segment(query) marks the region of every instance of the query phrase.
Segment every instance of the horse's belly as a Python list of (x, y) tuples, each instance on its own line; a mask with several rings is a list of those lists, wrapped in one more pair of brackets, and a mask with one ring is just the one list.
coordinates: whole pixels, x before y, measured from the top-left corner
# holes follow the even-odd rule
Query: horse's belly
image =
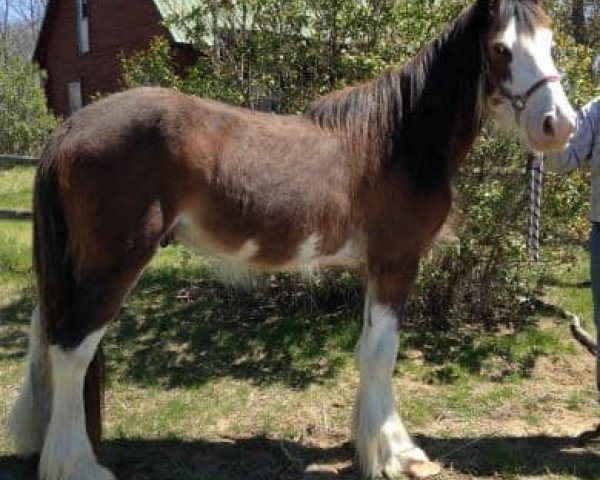
[(328, 266), (344, 266), (353, 267), (358, 265), (363, 262), (365, 257), (363, 243), (354, 238), (349, 238), (335, 251), (326, 255), (321, 251), (322, 239), (321, 235), (314, 233), (309, 236), (299, 244), (295, 255), (290, 261), (286, 263), (285, 268), (293, 270), (306, 268), (310, 269)]
[(250, 243), (246, 242), (241, 248), (234, 248), (228, 247), (216, 239), (201, 227), (196, 224), (192, 218), (184, 215), (179, 218), (172, 231), (174, 240), (184, 245), (200, 255), (211, 257), (218, 257), (222, 259), (239, 263), (245, 263), (250, 257), (256, 253), (257, 248)]
[(256, 238), (241, 239), (234, 247), (222, 243), (187, 216), (181, 216), (173, 229), (173, 238), (178, 242), (184, 245), (201, 255), (218, 258), (234, 264), (278, 270), (295, 270), (312, 269), (327, 266), (357, 266), (364, 261), (364, 248), (363, 243), (354, 238), (349, 238), (344, 241), (337, 250), (327, 253), (322, 252), (322, 235), (315, 233), (308, 235), (301, 241), (289, 245), (284, 249), (290, 252), (287, 258), (270, 255), (271, 247)]

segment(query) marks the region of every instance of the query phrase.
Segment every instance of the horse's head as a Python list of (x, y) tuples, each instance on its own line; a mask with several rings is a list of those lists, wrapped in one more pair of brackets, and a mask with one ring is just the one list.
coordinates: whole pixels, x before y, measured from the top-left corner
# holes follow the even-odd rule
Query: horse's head
[(537, 0), (478, 0), (478, 7), (484, 9), (487, 20), (487, 26), (483, 40), (484, 53), (487, 72), (488, 106), (491, 113), (501, 124), (518, 126), (523, 142), (532, 150), (544, 152), (563, 148), (574, 130), (576, 115), (567, 98), (559, 80), (558, 72), (552, 57), (552, 33), (549, 19)]

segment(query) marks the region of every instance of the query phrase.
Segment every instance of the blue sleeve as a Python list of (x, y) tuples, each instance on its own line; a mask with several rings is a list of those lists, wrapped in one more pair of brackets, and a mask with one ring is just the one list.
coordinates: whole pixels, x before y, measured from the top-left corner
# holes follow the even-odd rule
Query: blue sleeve
[(576, 122), (576, 129), (567, 146), (563, 151), (551, 153), (546, 156), (546, 166), (548, 170), (567, 172), (582, 167), (587, 163), (594, 161), (600, 162), (600, 159), (592, 159), (595, 138), (600, 135), (600, 97), (596, 97), (580, 109)]
[(566, 164), (573, 165), (580, 167), (592, 160), (592, 153), (594, 144), (594, 140), (598, 133), (600, 122), (600, 97), (597, 97), (581, 108), (578, 116), (576, 130), (567, 147), (566, 156)]

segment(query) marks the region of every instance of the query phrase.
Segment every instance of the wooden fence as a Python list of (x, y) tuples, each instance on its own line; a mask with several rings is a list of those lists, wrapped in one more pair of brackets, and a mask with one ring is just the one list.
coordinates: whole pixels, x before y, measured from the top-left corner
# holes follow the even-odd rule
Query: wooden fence
[[(2, 168), (14, 166), (34, 166), (38, 163), (39, 159), (35, 157), (20, 156), (0, 154), (0, 169)], [(4, 209), (0, 208), (0, 220), (4, 219), (15, 220), (30, 220), (32, 217), (32, 212), (28, 211)]]
[(34, 166), (39, 162), (39, 158), (34, 157), (11, 155), (0, 154), (0, 167), (7, 166), (23, 165), (28, 166)]

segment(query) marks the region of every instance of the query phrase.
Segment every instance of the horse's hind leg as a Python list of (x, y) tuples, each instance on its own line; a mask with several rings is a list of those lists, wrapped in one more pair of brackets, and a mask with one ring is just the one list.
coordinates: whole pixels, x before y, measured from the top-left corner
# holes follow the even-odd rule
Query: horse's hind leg
[[(48, 353), (52, 384), (52, 410), (40, 461), (39, 471), (41, 480), (114, 480), (112, 473), (97, 463), (92, 443), (100, 442), (100, 411), (88, 408), (89, 396), (100, 403), (101, 385), (90, 387), (88, 383), (92, 362), (97, 362), (97, 349), (109, 322), (118, 311), (124, 298), (135, 281), (144, 264), (137, 264), (117, 273), (99, 275), (94, 273), (93, 279), (79, 278), (65, 321), (49, 335), (51, 339)], [(96, 392), (89, 392), (87, 387), (96, 388)]]
[(99, 343), (105, 331), (105, 326), (86, 335), (76, 348), (65, 348), (60, 345), (51, 345), (49, 351), (53, 389), (51, 418), (40, 461), (40, 477), (44, 480), (114, 480), (114, 476), (106, 469), (97, 463), (86, 429), (86, 415), (83, 398), (84, 384), (87, 369), (94, 356)]
[(51, 385), (48, 358), (48, 343), (40, 325), (39, 309), (36, 307), (32, 314), (29, 337), (29, 357), (27, 369), (20, 393), (8, 421), (8, 427), (15, 444), (16, 451), (19, 455), (28, 456), (41, 452), (50, 415)]

